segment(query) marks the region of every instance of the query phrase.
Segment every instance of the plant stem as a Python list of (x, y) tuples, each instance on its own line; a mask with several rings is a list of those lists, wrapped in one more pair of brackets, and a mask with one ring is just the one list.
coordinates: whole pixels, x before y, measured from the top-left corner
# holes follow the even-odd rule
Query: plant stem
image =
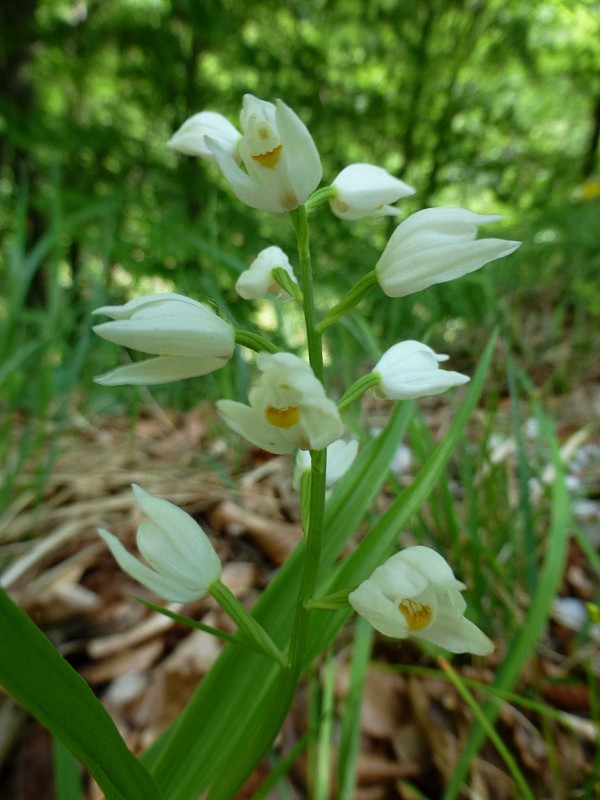
[(301, 206), (290, 213), (297, 239), (300, 264), (300, 283), (304, 299), (303, 303), (310, 365), (319, 381), (323, 382), (323, 363), (321, 335), (317, 329), (316, 311), (314, 300), (312, 267), (309, 242), (309, 234), (307, 214), (305, 207)]
[(238, 328), (235, 328), (235, 340), (236, 344), (246, 347), (257, 352), (266, 351), (272, 353), (276, 353), (280, 352), (280, 348), (261, 335), (253, 332)]

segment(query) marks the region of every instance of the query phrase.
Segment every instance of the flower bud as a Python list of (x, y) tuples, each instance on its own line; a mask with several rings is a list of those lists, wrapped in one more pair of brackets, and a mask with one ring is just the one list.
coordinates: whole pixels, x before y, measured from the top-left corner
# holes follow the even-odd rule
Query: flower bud
[(98, 531), (121, 568), (135, 579), (158, 595), (168, 600), (184, 603), (201, 598), (208, 594), (212, 584), (221, 579), (221, 563), (206, 534), (190, 515), (168, 501), (154, 497), (134, 484), (133, 489), (136, 500), (140, 508), (149, 518), (138, 526), (136, 540), (139, 551), (150, 566), (142, 562), (129, 553), (114, 535), (102, 528)]
[(272, 246), (261, 251), (250, 267), (241, 274), (236, 283), (236, 291), (244, 299), (257, 299), (265, 296), (269, 293), (276, 294), (283, 299), (290, 296), (283, 291), (274, 279), (272, 273), (275, 268), (280, 267), (288, 273), (293, 282), (297, 282), (287, 255), (278, 246)]
[(400, 210), (390, 205), (402, 198), (414, 194), (415, 190), (404, 182), (392, 176), (383, 168), (368, 164), (358, 163), (349, 166), (342, 170), (332, 183), (336, 190), (336, 197), (330, 201), (331, 209), (336, 216), (346, 220), (356, 220), (366, 217), (375, 217), (399, 214)]
[(436, 354), (430, 347), (417, 341), (408, 340), (397, 344), (388, 349), (371, 372), (380, 376), (380, 382), (377, 388), (381, 395), (394, 400), (407, 400), (441, 393), (452, 387), (468, 382), (468, 376), (455, 372), (439, 369), (439, 363), (448, 359), (447, 355)]
[(520, 242), (497, 239), (475, 239), (478, 225), (498, 221), (502, 217), (495, 215), (481, 215), (459, 208), (448, 207), (424, 209), (408, 217), (394, 231), (376, 266), (377, 278), (384, 292), (389, 296), (403, 296), (420, 291), (434, 284), (449, 281), (476, 270), (487, 263), (510, 254), (519, 247)]
[(93, 314), (103, 314), (112, 318), (110, 322), (102, 323), (93, 327), (95, 333), (110, 342), (159, 356), (155, 358), (120, 367), (94, 379), (104, 385), (137, 384), (160, 384), (190, 377), (200, 376), (218, 369), (225, 365), (232, 355), (235, 344), (234, 329), (206, 306), (190, 298), (172, 293), (160, 293), (136, 298), (121, 306), (105, 306), (95, 310)]

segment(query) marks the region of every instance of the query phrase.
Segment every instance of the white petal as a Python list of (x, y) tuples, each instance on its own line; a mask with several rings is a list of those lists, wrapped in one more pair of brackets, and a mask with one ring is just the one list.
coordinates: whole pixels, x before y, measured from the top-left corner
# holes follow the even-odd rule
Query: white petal
[(174, 293), (157, 293), (150, 295), (142, 295), (134, 298), (122, 305), (100, 307), (91, 312), (94, 314), (100, 314), (108, 316), (115, 320), (130, 319), (134, 312), (160, 305), (166, 301), (170, 300), (195, 306), (201, 305), (199, 302), (188, 297)]
[(390, 600), (385, 597), (373, 581), (367, 580), (361, 583), (358, 588), (349, 594), (348, 599), (353, 608), (377, 630), (383, 634), (395, 638), (406, 638), (410, 633), (406, 622), (402, 614)]
[(280, 137), (282, 144), (282, 157), (290, 184), (298, 200), (298, 205), (303, 204), (308, 197), (318, 186), (322, 177), (322, 168), (318, 151), (310, 133), (307, 128), (297, 115), (279, 99), (276, 104), (276, 118)]
[(184, 122), (166, 145), (170, 148), (189, 156), (198, 156), (208, 160), (214, 160), (214, 155), (206, 143), (206, 136), (218, 141), (222, 148), (234, 155), (240, 132), (221, 114), (209, 111), (204, 111), (194, 115)]
[(465, 585), (456, 579), (448, 562), (434, 549), (420, 545), (416, 545), (404, 549), (391, 558), (402, 562), (421, 573), (428, 581), (437, 586), (464, 589)]
[(327, 449), (326, 486), (330, 487), (339, 481), (348, 470), (357, 457), (359, 444), (358, 440), (352, 439), (348, 441), (340, 439), (330, 444)]
[(432, 285), (454, 279), (478, 269), (487, 263), (508, 255), (518, 248), (521, 243), (500, 239), (483, 239), (475, 241), (419, 250), (395, 263), (387, 262), (382, 257), (376, 267), (379, 283), (387, 296), (402, 296), (420, 291)]
[(281, 207), (277, 194), (271, 191), (266, 187), (257, 182), (239, 167), (234, 158), (215, 141), (209, 138), (207, 142), (223, 175), (238, 198), (247, 205), (253, 208), (281, 213), (287, 209)]
[(201, 376), (221, 368), (226, 365), (228, 359), (211, 357), (199, 358), (189, 358), (181, 356), (162, 356), (155, 358), (120, 367), (94, 378), (95, 382), (105, 386), (128, 385), (157, 385), (188, 378)]
[(279, 454), (292, 453), (296, 447), (295, 443), (284, 436), (283, 431), (267, 423), (255, 409), (240, 403), (229, 400), (221, 400), (216, 403), (220, 415), (228, 426), (252, 443), (268, 452)]
[(187, 602), (197, 599), (201, 596), (197, 591), (186, 588), (171, 579), (159, 574), (149, 567), (145, 565), (129, 553), (123, 546), (116, 537), (106, 530), (100, 529), (97, 531), (109, 548), (113, 556), (121, 568), (137, 581), (148, 588), (161, 597), (176, 602)]
[(433, 625), (422, 631), (412, 633), (417, 638), (421, 638), (439, 646), (453, 653), (470, 653), (476, 655), (487, 655), (494, 651), (494, 644), (476, 625), (462, 616), (455, 616), (451, 617), (438, 615)]

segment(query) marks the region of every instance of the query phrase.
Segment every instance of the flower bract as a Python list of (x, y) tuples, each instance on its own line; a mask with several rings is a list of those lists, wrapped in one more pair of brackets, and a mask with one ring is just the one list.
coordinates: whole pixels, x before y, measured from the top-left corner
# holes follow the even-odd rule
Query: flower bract
[(436, 354), (430, 347), (417, 341), (408, 340), (396, 344), (387, 350), (372, 371), (381, 378), (378, 387), (378, 392), (389, 399), (406, 400), (442, 393), (451, 387), (467, 383), (470, 378), (462, 373), (439, 369), (439, 363), (448, 359), (447, 355)]
[(218, 401), (217, 406), (220, 414), (228, 426), (262, 449), (278, 454), (291, 453), (297, 448), (319, 450), (326, 447), (342, 435), (343, 425), (336, 406), (326, 395), (322, 384), (315, 376), (309, 365), (297, 356), (287, 353), (258, 353), (257, 364), (262, 374), (249, 394), (249, 405), (229, 400)]
[(348, 220), (355, 220), (367, 217), (375, 217), (399, 214), (400, 210), (390, 204), (395, 202), (402, 198), (414, 194), (415, 190), (407, 184), (391, 175), (383, 168), (369, 164), (357, 163), (349, 166), (342, 170), (334, 180), (332, 184), (336, 191), (336, 195), (330, 202), (331, 209), (336, 216)]
[(280, 267), (285, 270), (293, 281), (297, 282), (287, 255), (278, 246), (272, 246), (261, 251), (250, 267), (241, 274), (236, 283), (236, 291), (243, 299), (256, 299), (267, 296), (268, 292), (281, 296), (289, 297), (273, 279), (272, 273), (275, 268)]
[(206, 534), (190, 515), (168, 501), (154, 497), (135, 484), (133, 489), (136, 500), (141, 510), (149, 519), (142, 522), (137, 529), (137, 546), (147, 565), (132, 555), (112, 533), (100, 528), (99, 533), (122, 569), (159, 596), (172, 601), (185, 603), (206, 596), (212, 584), (221, 579), (221, 563)]
[(466, 605), (461, 592), (467, 587), (455, 578), (451, 568), (444, 558), (430, 547), (412, 546), (394, 555), (378, 568), (349, 595), (348, 599), (353, 608), (373, 625), (375, 629), (387, 636), (401, 639), (410, 636), (428, 641), (454, 653), (466, 652), (478, 655), (490, 654), (494, 648), (492, 641), (473, 623), (464, 617)]
[[(245, 94), (240, 117), (241, 135), (234, 141), (232, 131), (222, 123), (216, 126), (214, 117), (198, 119), (198, 114), (188, 120), (169, 142), (170, 147), (216, 161), (224, 176), (239, 199), (251, 207), (280, 213), (293, 210), (303, 203), (319, 184), (322, 176), (320, 157), (309, 131), (297, 115), (279, 99), (275, 104)], [(190, 145), (190, 129), (194, 132), (192, 145)]]
[(499, 215), (480, 215), (461, 208), (445, 207), (425, 209), (408, 217), (394, 231), (376, 266), (377, 279), (384, 292), (390, 296), (402, 296), (420, 291), (434, 284), (451, 280), (473, 271), (487, 263), (510, 254), (519, 246), (520, 242), (491, 238), (476, 240), (477, 226), (501, 220)]
[(225, 365), (232, 355), (235, 344), (234, 329), (206, 306), (188, 297), (170, 293), (159, 293), (136, 298), (121, 306), (105, 306), (97, 309), (92, 313), (110, 316), (113, 320), (94, 326), (94, 332), (110, 342), (157, 356), (151, 359), (120, 367), (94, 379), (99, 383), (106, 385), (135, 384), (160, 384), (185, 378), (200, 376), (218, 369)]

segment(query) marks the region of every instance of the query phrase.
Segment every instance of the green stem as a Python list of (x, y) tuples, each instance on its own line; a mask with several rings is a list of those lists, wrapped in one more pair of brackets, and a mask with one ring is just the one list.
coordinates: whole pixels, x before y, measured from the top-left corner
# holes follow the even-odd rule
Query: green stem
[(289, 666), (288, 659), (275, 644), (264, 629), (249, 613), (243, 605), (227, 587), (221, 581), (217, 581), (210, 586), (210, 593), (236, 624), (239, 630), (259, 648), (261, 652), (277, 661), (286, 671)]
[(323, 383), (323, 360), (321, 335), (317, 327), (316, 314), (316, 309), (314, 301), (312, 268), (307, 213), (304, 205), (289, 213), (295, 230), (297, 239), (300, 265), (300, 283), (304, 301), (304, 311), (309, 359), (313, 371), (318, 379)]
[(305, 204), (305, 207), (308, 213), (311, 213), (316, 207), (329, 200), (334, 199), (337, 195), (337, 189), (332, 185), (317, 190), (308, 198)]
[(235, 331), (235, 340), (236, 344), (246, 347), (257, 352), (266, 351), (272, 353), (276, 353), (280, 352), (280, 348), (259, 334), (242, 329), (236, 328)]
[(370, 372), (360, 378), (343, 394), (338, 403), (338, 411), (342, 412), (353, 402), (361, 396), (369, 389), (381, 383), (381, 377), (378, 373)]
[(362, 301), (377, 283), (377, 272), (373, 270), (361, 278), (358, 282), (345, 296), (341, 301), (328, 312), (318, 325), (319, 332), (322, 333), (344, 315)]

